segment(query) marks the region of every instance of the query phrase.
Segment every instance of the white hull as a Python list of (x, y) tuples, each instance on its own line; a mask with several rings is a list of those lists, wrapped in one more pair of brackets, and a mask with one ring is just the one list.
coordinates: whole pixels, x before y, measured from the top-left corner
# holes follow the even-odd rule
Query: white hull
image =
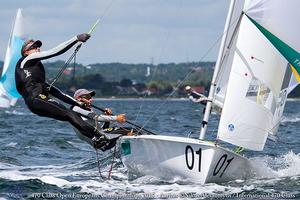
[(201, 184), (212, 182), (216, 183), (221, 182), (225, 182), (237, 179), (245, 179), (251, 177), (254, 171), (249, 160), (231, 151), (218, 146), (211, 142), (203, 141), (196, 139), (179, 137), (148, 135), (144, 135), (140, 136), (126, 136), (122, 137), (120, 143), (122, 155), (122, 161), (130, 173), (144, 175), (151, 175), (165, 179), (172, 179), (176, 177), (184, 178), (196, 182), (203, 183)]

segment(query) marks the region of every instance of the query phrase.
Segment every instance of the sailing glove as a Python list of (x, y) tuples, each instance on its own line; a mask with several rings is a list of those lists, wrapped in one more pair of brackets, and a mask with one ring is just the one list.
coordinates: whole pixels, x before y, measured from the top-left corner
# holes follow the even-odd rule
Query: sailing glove
[(90, 34), (86, 33), (84, 33), (77, 35), (77, 37), (78, 41), (85, 42), (90, 38)]

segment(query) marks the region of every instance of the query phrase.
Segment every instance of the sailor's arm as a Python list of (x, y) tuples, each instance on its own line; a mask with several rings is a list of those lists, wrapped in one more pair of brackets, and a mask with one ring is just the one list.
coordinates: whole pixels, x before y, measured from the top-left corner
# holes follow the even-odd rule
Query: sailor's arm
[(117, 121), (122, 123), (126, 121), (126, 117), (125, 114), (120, 114), (116, 116), (112, 115), (97, 115), (95, 112), (83, 109), (83, 108), (76, 106), (74, 106), (72, 110), (82, 115), (83, 116), (87, 117), (91, 119), (93, 119), (100, 122), (110, 122)]
[(77, 43), (79, 42), (83, 42), (87, 41), (90, 36), (89, 34), (80, 34), (76, 36), (75, 36), (69, 40), (60, 44), (57, 46), (49, 50), (33, 53), (29, 55), (22, 61), (21, 66), (20, 68), (22, 69), (23, 68), (25, 63), (30, 60), (34, 60), (36, 59), (41, 60), (46, 59), (60, 55), (64, 53), (72, 47)]
[(117, 116), (109, 115), (98, 115), (96, 118), (97, 121), (106, 122), (117, 121)]
[(70, 96), (66, 94), (61, 91), (56, 87), (52, 85), (51, 87), (47, 82), (46, 84), (49, 89), (49, 93), (55, 97), (59, 99), (68, 104), (75, 106), (82, 106), (81, 103)]
[(74, 106), (72, 110), (80, 114), (85, 117), (92, 119), (95, 119), (98, 115), (92, 111), (86, 110), (78, 106)]
[(111, 115), (99, 115), (97, 116), (97, 120), (100, 121), (108, 122), (117, 121), (121, 123), (127, 122), (126, 121), (126, 115), (124, 114), (120, 114), (115, 116)]
[(194, 102), (198, 103), (204, 100), (207, 100), (207, 97), (205, 95), (198, 93), (194, 91), (192, 91), (192, 92), (188, 94), (189, 99)]

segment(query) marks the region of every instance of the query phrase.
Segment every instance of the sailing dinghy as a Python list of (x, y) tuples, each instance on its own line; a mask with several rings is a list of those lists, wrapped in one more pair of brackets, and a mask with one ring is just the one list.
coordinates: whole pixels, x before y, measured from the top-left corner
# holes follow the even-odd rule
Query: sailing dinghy
[(21, 97), (19, 93), (18, 93), (16, 89), (15, 78), (15, 68), (16, 64), (21, 57), (21, 49), (23, 44), (25, 40), (24, 27), (24, 20), (21, 9), (18, 9), (12, 29), (8, 44), (3, 67), (2, 74), (0, 80), (0, 107), (4, 108), (8, 108), (15, 105), (17, 101), (17, 99)]
[[(215, 183), (238, 179), (246, 179), (255, 175), (255, 168), (247, 158), (218, 145), (219, 140), (254, 151), (262, 151), (266, 142), (267, 138), (275, 138), (283, 112), (288, 93), (298, 84), (300, 68), (300, 30), (298, 26), (300, 17), (298, 10), (300, 4), (299, 0), (284, 1), (280, 0), (232, 0), (230, 6), (219, 53), (214, 73), (203, 120), (199, 139), (170, 136), (156, 135), (126, 136), (122, 137), (120, 143), (122, 155), (122, 161), (130, 173), (155, 176), (165, 179), (179, 177), (204, 184), (211, 182)], [(219, 106), (222, 110), (216, 140), (211, 142), (204, 140), (212, 106)]]

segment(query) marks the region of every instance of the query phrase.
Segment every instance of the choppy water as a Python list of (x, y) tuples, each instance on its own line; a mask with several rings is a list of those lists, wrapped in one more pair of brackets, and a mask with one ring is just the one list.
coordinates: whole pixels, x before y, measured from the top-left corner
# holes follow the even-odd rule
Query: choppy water
[[(138, 199), (169, 199), (183, 198), (206, 199), (219, 198), (238, 199), (295, 198), (300, 198), (300, 139), (299, 135), (300, 129), (300, 100), (288, 101), (282, 123), (279, 132), (279, 143), (268, 142), (264, 152), (245, 152), (265, 175), (249, 180), (237, 180), (221, 184), (210, 184), (200, 185), (184, 180), (176, 179), (167, 181), (148, 176), (136, 178), (129, 178), (125, 168), (117, 155), (113, 168), (111, 180), (100, 178), (96, 160), (96, 153), (89, 145), (77, 138), (70, 125), (50, 119), (36, 116), (30, 113), (21, 101), (15, 108), (0, 111), (0, 131), (1, 139), (0, 168), (0, 199)], [(101, 100), (94, 103), (103, 107), (111, 107), (117, 113), (126, 113), (130, 120), (146, 127), (154, 132), (169, 135), (187, 135), (192, 132), (197, 133), (202, 114), (202, 108), (188, 101), (178, 100), (171, 100), (166, 102), (161, 100)], [(112, 160), (112, 152), (100, 153), (101, 169), (103, 176), (107, 176)], [(210, 137), (214, 138), (218, 118), (216, 115), (212, 115)]]

